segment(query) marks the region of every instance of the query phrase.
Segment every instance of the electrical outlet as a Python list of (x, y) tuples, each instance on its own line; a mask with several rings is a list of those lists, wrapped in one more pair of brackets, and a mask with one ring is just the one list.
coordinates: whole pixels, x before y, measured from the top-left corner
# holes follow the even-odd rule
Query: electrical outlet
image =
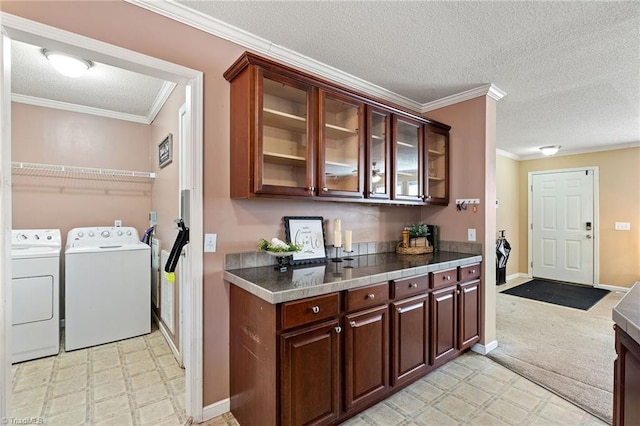
[(216, 252), (217, 240), (217, 234), (205, 234), (204, 245), (204, 252), (210, 253), (215, 252)]
[(631, 231), (630, 230), (630, 223), (628, 222), (615, 222), (615, 230)]
[(122, 225), (122, 221), (120, 220), (115, 220), (114, 222), (114, 226), (117, 227), (121, 227)]
[(468, 241), (476, 241), (476, 229), (470, 228), (468, 230)]

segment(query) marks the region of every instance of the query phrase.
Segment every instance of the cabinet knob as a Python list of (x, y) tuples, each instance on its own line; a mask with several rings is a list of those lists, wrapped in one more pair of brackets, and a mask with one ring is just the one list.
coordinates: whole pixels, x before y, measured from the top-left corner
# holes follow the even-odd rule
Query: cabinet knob
[(355, 328), (357, 324), (356, 323), (355, 321), (351, 321), (350, 324), (351, 327), (354, 328)]
[(460, 290), (458, 290), (457, 289), (456, 294), (460, 294)]
[(371, 293), (372, 294), (368, 294), (366, 298), (370, 300), (373, 300), (375, 298), (375, 294)]
[(417, 288), (418, 286), (418, 284), (416, 283), (410, 283), (410, 287), (413, 288)]
[(426, 197), (423, 193), (420, 197), (423, 201)]
[(443, 280), (448, 281), (452, 280), (451, 279), (451, 277), (449, 276), (443, 276)]
[(308, 191), (313, 192), (315, 189), (315, 187), (313, 186), (311, 186), (307, 188)]
[(327, 192), (328, 190), (328, 188), (327, 187), (323, 187), (322, 190), (323, 192)]
[(314, 314), (316, 314), (320, 312), (320, 310), (319, 306), (315, 305), (317, 306), (313, 306), (311, 309)]
[(334, 329), (337, 334), (341, 333), (342, 329), (340, 326), (336, 326), (335, 329)]
[(476, 270), (474, 269), (469, 272), (471, 274), (475, 274), (476, 272)]

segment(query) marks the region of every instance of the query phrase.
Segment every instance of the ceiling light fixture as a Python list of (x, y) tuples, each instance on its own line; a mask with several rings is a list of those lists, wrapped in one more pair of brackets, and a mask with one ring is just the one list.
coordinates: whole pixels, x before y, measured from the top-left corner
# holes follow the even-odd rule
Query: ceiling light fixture
[(562, 147), (558, 145), (551, 145), (547, 146), (544, 146), (539, 148), (542, 153), (547, 156), (551, 156), (556, 154), (559, 150)]
[(56, 70), (62, 74), (69, 77), (78, 77), (86, 71), (93, 65), (92, 62), (84, 59), (53, 50), (43, 49), (42, 52)]

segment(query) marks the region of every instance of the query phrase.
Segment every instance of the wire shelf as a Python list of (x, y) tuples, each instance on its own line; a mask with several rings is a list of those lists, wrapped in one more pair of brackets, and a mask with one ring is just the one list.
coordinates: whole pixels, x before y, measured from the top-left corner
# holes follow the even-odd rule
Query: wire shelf
[(135, 171), (84, 167), (47, 164), (19, 162), (12, 162), (12, 174), (16, 175), (35, 176), (60, 177), (83, 179), (140, 182), (150, 182), (157, 176), (152, 172)]

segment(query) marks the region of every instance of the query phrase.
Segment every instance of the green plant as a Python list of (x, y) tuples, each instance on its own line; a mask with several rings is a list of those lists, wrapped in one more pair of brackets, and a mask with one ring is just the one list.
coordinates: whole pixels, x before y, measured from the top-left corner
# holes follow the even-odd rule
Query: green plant
[(298, 252), (303, 248), (299, 245), (284, 242), (276, 238), (272, 238), (271, 242), (261, 238), (258, 242), (258, 249), (260, 250), (272, 252)]
[(409, 230), (410, 236), (411, 238), (420, 237), (426, 237), (428, 234), (428, 230), (427, 225), (422, 223), (417, 223), (419, 224), (412, 224), (408, 225), (405, 229)]

